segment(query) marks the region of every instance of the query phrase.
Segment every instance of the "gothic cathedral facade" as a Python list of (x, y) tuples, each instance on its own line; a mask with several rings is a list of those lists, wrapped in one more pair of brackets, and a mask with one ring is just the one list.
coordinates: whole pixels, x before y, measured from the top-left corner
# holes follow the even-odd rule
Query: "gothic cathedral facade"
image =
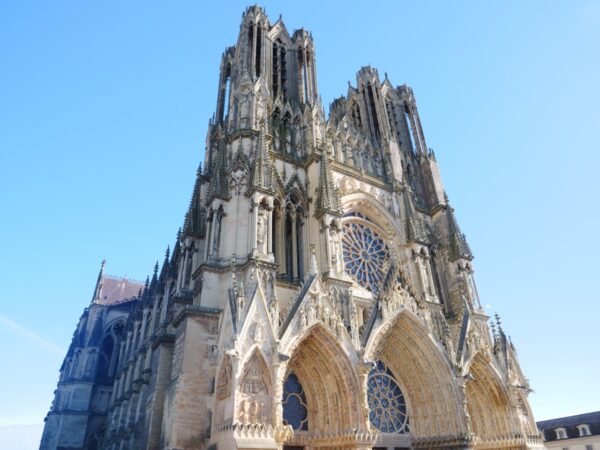
[(208, 449), (217, 450), (268, 449), (308, 450), (425, 449), (531, 449), (543, 447), (527, 398), (530, 388), (498, 319), (491, 323), (481, 306), (473, 276), (472, 254), (446, 196), (434, 153), (426, 145), (413, 91), (405, 85), (395, 87), (372, 67), (362, 67), (346, 96), (334, 100), (327, 117), (318, 94), (313, 36), (302, 28), (290, 34), (280, 19), (272, 25), (262, 9), (254, 5), (244, 12), (237, 43), (222, 55), (216, 112), (209, 125), (203, 169), (199, 168), (190, 206), (174, 247), (146, 285), (105, 275), (102, 269), (91, 304), (83, 313), (62, 368), (54, 402), (47, 418), (41, 449)]

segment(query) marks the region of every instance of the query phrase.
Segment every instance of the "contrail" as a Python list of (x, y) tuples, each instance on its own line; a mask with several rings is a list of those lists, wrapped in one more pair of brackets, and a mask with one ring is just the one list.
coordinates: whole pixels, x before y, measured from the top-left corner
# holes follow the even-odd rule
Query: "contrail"
[(65, 355), (65, 351), (53, 343), (45, 339), (21, 325), (17, 323), (5, 316), (0, 314), (0, 325), (4, 326), (8, 330), (20, 337), (25, 338), (35, 343), (41, 347), (57, 355), (61, 356)]

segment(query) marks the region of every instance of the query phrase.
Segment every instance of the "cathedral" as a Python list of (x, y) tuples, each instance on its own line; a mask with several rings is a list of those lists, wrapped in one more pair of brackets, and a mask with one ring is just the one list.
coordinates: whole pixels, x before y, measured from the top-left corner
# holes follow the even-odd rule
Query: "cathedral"
[(473, 256), (446, 195), (434, 152), (427, 147), (412, 88), (394, 85), (370, 66), (361, 68), (346, 95), (334, 100), (326, 116), (318, 91), (313, 36), (303, 28), (290, 33), (280, 18), (272, 24), (261, 7), (253, 6), (244, 11), (237, 43), (222, 54), (215, 115), (209, 122), (203, 166), (198, 169), (189, 208), (172, 250), (145, 283), (106, 274), (103, 262), (90, 305), (83, 312), (65, 358), (51, 409), (47, 415), (40, 449), (298, 450), (499, 449), (543, 449), (528, 400), (529, 383), (521, 371), (516, 352), (497, 318), (491, 322), (480, 304), (473, 272)]

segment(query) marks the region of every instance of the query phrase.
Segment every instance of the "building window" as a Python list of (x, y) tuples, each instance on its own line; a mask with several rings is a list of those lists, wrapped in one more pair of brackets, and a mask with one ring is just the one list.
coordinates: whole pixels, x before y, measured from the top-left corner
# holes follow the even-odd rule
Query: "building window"
[(567, 437), (566, 429), (564, 428), (558, 428), (554, 430), (556, 433), (557, 439), (567, 439), (568, 435)]
[(579, 436), (581, 437), (585, 436), (589, 436), (591, 435), (590, 426), (587, 424), (580, 424), (582, 425), (578, 425), (577, 427), (579, 431)]
[(283, 408), (283, 420), (285, 425), (290, 425), (295, 430), (308, 430), (308, 414), (306, 397), (302, 386), (297, 376), (292, 371), (288, 376), (284, 383), (282, 404)]
[(367, 386), (368, 390), (369, 418), (373, 426), (384, 433), (398, 433), (403, 434), (409, 432), (409, 425), (408, 416), (405, 398), (392, 373), (381, 361), (378, 361), (373, 369), (370, 371)]
[(369, 225), (372, 225), (365, 220), (354, 218), (351, 220), (345, 221), (343, 225), (344, 232), (342, 241), (343, 247), (343, 255), (346, 272), (361, 286), (369, 290), (375, 294), (377, 293), (383, 280), (388, 265), (390, 254), (389, 248), (380, 235)]

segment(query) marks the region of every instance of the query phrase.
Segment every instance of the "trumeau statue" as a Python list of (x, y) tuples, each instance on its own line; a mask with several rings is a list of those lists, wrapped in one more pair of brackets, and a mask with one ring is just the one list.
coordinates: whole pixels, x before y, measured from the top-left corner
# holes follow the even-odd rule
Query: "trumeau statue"
[(174, 247), (146, 284), (104, 275), (102, 268), (91, 305), (84, 311), (63, 364), (54, 402), (46, 420), (41, 449), (357, 449), (543, 449), (527, 398), (529, 388), (512, 345), (497, 318), (491, 329), (478, 297), (472, 269), (473, 256), (447, 199), (434, 153), (427, 147), (413, 92), (407, 85), (394, 86), (373, 67), (362, 67), (346, 95), (333, 101), (327, 117), (318, 94), (313, 36), (303, 28), (290, 34), (281, 19), (272, 24), (261, 7), (252, 6), (244, 12), (237, 44), (223, 52), (215, 118), (210, 121), (203, 170), (199, 170), (187, 215)]

